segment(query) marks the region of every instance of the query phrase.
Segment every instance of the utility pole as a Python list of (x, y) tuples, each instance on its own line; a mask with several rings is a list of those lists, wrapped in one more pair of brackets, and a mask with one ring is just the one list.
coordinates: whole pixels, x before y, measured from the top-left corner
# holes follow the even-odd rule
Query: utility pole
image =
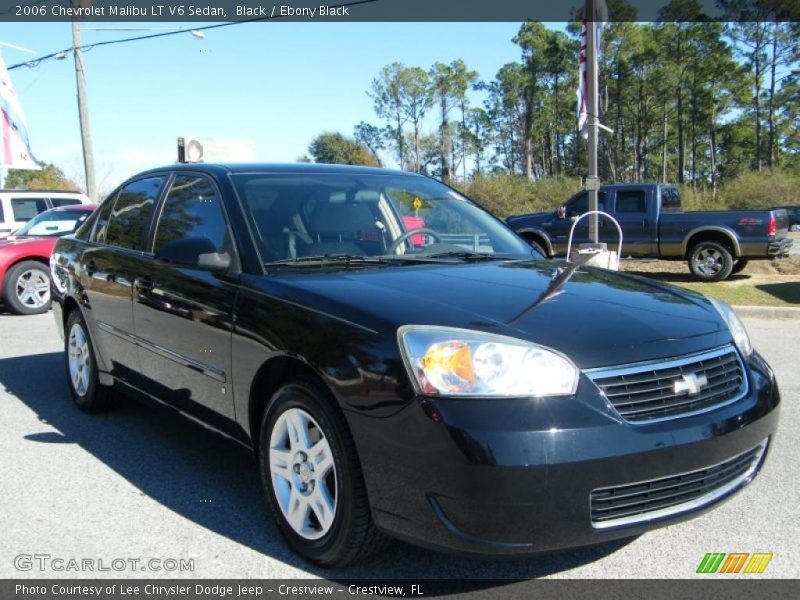
[[(79, 22), (73, 18), (72, 25), (73, 51), (76, 76), (78, 106), (86, 185), (86, 193), (92, 201), (97, 201), (95, 183), (94, 163), (86, 95), (83, 56), (81, 48), (81, 36)], [(73, 6), (77, 7), (79, 0), (73, 0)]]
[[(588, 165), (586, 185), (588, 191), (589, 211), (598, 211), (598, 192), (600, 183), (598, 173), (598, 117), (599, 113), (598, 90), (598, 69), (596, 29), (596, 0), (586, 0), (585, 5), (586, 35), (587, 81), (587, 131), (588, 135), (587, 146)], [(591, 242), (597, 244), (599, 240), (598, 225), (598, 214), (590, 214), (589, 219), (589, 235)]]

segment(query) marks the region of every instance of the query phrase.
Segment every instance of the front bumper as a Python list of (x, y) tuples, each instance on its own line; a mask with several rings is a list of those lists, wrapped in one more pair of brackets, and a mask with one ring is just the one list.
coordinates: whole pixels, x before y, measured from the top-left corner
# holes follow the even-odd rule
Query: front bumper
[[(488, 554), (524, 554), (587, 545), (638, 535), (653, 528), (697, 516), (747, 484), (761, 468), (777, 426), (779, 393), (772, 371), (756, 353), (748, 361), (749, 394), (739, 400), (706, 413), (649, 424), (630, 424), (620, 419), (611, 408), (598, 406), (596, 389), (582, 380), (575, 400), (553, 399), (464, 400), (421, 398), (395, 418), (361, 423), (355, 418), (354, 435), (361, 442), (364, 436), (376, 438), (366, 443), (392, 447), (389, 453), (362, 452), (360, 456), (377, 525), (391, 534), (416, 544), (459, 553)], [(749, 473), (709, 501), (674, 514), (653, 513), (654, 518), (629, 524), (598, 527), (592, 518), (590, 498), (593, 490), (671, 477), (709, 468), (761, 446), (765, 446)]]

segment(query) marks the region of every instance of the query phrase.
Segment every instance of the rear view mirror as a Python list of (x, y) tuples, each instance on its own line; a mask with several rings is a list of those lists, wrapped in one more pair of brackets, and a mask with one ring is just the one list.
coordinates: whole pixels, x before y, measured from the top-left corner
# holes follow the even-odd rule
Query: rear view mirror
[(564, 219), (566, 216), (566, 207), (562, 205), (558, 207), (557, 212), (557, 218), (560, 219)]
[(231, 262), (229, 254), (218, 252), (216, 247), (210, 239), (203, 237), (191, 237), (170, 241), (160, 246), (155, 254), (156, 259), (173, 265), (210, 271), (223, 271), (227, 270)]

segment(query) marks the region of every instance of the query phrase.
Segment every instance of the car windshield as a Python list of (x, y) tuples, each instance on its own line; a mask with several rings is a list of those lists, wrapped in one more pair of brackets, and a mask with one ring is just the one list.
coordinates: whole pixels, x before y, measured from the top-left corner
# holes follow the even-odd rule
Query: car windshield
[[(435, 262), (441, 260), (479, 260), (538, 257), (528, 246), (502, 223), (456, 191), (434, 180), (421, 177), (395, 174), (285, 174), (252, 173), (232, 175), (233, 180), (265, 263), (295, 263), (308, 266), (315, 259), (361, 264), (374, 264), (378, 262)], [(380, 257), (381, 261), (356, 260), (364, 257)]]
[(88, 217), (91, 213), (85, 210), (49, 210), (38, 215), (29, 221), (21, 228), (15, 232), (14, 236), (63, 236), (69, 234), (74, 233), (77, 229)]

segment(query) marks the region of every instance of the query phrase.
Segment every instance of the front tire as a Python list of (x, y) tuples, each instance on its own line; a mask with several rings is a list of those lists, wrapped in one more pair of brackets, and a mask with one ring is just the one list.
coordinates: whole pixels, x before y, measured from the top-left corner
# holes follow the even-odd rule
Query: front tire
[(734, 266), (734, 259), (729, 249), (718, 242), (705, 241), (699, 243), (693, 247), (690, 253), (688, 263), (691, 273), (699, 279), (709, 282), (721, 281), (730, 276)]
[(262, 417), (259, 444), (259, 459), (262, 484), (281, 532), (293, 550), (313, 563), (325, 566), (343, 566), (362, 559), (382, 547), (387, 539), (374, 526), (361, 470), (354, 444), (345, 420), (334, 401), (311, 381), (299, 379), (282, 386), (271, 398)]
[(97, 362), (88, 329), (80, 311), (76, 308), (68, 316), (65, 329), (65, 367), (69, 387), (73, 400), (82, 411), (89, 413), (94, 413), (104, 411), (110, 406), (111, 388), (100, 384), (98, 374)]
[(50, 276), (48, 268), (38, 261), (27, 260), (14, 265), (7, 273), (3, 284), (5, 304), (12, 313), (20, 315), (27, 315), (40, 314), (48, 311), (51, 305), (50, 290)]

